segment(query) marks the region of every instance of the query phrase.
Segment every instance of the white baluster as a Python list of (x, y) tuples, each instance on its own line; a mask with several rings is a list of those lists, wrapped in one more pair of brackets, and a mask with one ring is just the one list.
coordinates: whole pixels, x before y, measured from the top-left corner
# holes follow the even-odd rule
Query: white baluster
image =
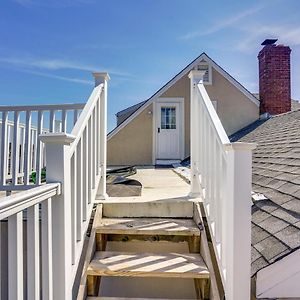
[(83, 147), (83, 139), (81, 138), (78, 143), (76, 151), (77, 157), (77, 164), (76, 162), (77, 171), (76, 175), (77, 181), (77, 186), (76, 190), (77, 196), (76, 195), (77, 202), (76, 227), (76, 237), (77, 241), (81, 241), (82, 239), (82, 235), (83, 209), (83, 203), (85, 195), (84, 192), (83, 177), (84, 179), (83, 168), (83, 161), (86, 159), (83, 159), (83, 155), (85, 147)]
[(88, 160), (87, 165), (88, 183), (88, 203), (91, 203), (92, 181), (93, 181), (93, 166), (92, 168), (93, 160), (93, 140), (92, 142), (93, 134), (92, 130), (93, 126), (92, 119), (92, 114), (88, 122), (88, 140), (87, 144)]
[(53, 262), (52, 258), (53, 258), (52, 234), (52, 199), (50, 198), (42, 202), (41, 216), (42, 222), (42, 249), (41, 253), (42, 265), (42, 299), (53, 300), (53, 270), (52, 266)]
[(100, 138), (99, 134), (101, 129), (100, 126), (100, 98), (97, 99), (96, 120), (96, 128), (95, 130), (96, 138), (95, 138), (97, 146), (96, 149), (96, 169), (97, 175), (100, 175), (100, 141), (101, 143), (99, 136)]
[(67, 112), (66, 110), (62, 110), (62, 132), (66, 132), (67, 130)]
[(8, 115), (6, 111), (5, 111), (3, 112), (2, 113), (2, 131), (1, 140), (2, 138), (1, 147), (1, 163), (2, 161), (1, 168), (1, 183), (2, 185), (6, 185), (7, 170), (7, 166), (8, 148), (8, 139), (9, 141), (8, 132), (8, 128), (7, 123), (8, 119)]
[(75, 109), (73, 115), (73, 124), (75, 125), (77, 121), (78, 117), (78, 111), (79, 110)]
[(91, 142), (92, 150), (91, 148), (92, 152), (92, 189), (95, 189), (96, 181), (96, 171), (97, 167), (96, 152), (96, 144), (97, 146), (96, 139), (97, 139), (96, 134), (96, 105), (93, 110), (92, 117), (92, 135), (91, 133), (92, 139), (92, 144)]
[(40, 185), (41, 183), (41, 172), (43, 163), (42, 162), (43, 158), (43, 154), (42, 143), (38, 138), (39, 135), (42, 134), (43, 126), (43, 111), (38, 111), (38, 124), (37, 135), (37, 139), (36, 162), (36, 185)]
[(31, 148), (31, 115), (32, 115), (31, 111), (27, 111), (26, 113), (26, 117), (25, 136), (25, 141), (24, 160), (24, 184), (27, 185), (29, 184), (31, 168), (31, 155), (32, 157)]
[[(40, 299), (40, 258), (39, 243), (40, 239), (39, 234), (39, 204), (35, 204), (27, 209), (27, 275), (28, 284), (27, 289), (28, 299), (36, 300)], [(42, 276), (47, 276), (44, 272)]]
[(20, 157), (19, 148), (20, 140), (19, 123), (20, 115), (18, 111), (15, 111), (14, 114), (14, 124), (13, 143), (13, 147), (11, 160), (12, 162), (12, 183), (13, 185), (17, 185), (18, 183), (19, 165)]
[(71, 200), (72, 198), (71, 205), (72, 213), (71, 220), (72, 224), (71, 228), (72, 232), (71, 239), (72, 237), (72, 264), (76, 263), (75, 262), (76, 254), (76, 246), (77, 238), (76, 234), (77, 218), (77, 152), (75, 147), (75, 150), (71, 159)]
[(49, 132), (53, 132), (57, 131), (55, 129), (55, 111), (53, 110), (50, 111), (49, 122)]
[(9, 217), (8, 218), (8, 292), (9, 300), (23, 300), (23, 213), (19, 212)]

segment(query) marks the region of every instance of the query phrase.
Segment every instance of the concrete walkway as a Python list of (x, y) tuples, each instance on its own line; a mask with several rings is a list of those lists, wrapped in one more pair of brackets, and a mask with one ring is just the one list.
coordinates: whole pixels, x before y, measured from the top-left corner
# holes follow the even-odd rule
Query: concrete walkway
[(97, 203), (103, 203), (103, 215), (107, 217), (161, 217), (165, 218), (169, 217), (176, 218), (189, 218), (193, 216), (193, 203), (196, 199), (190, 199), (188, 196), (190, 190), (190, 186), (178, 175), (171, 169), (162, 168), (162, 169), (149, 168), (139, 168), (136, 175), (130, 177), (142, 182), (142, 191), (141, 196), (127, 197), (110, 197), (106, 200), (101, 200)]
[(189, 190), (190, 186), (171, 169), (164, 168), (158, 169), (149, 167), (147, 168), (139, 168), (136, 174), (130, 177), (130, 178), (138, 180), (142, 183), (142, 193), (140, 197), (111, 197), (110, 200), (115, 201), (129, 200), (135, 202), (143, 202), (160, 200), (179, 199), (187, 199), (187, 195), (189, 194)]

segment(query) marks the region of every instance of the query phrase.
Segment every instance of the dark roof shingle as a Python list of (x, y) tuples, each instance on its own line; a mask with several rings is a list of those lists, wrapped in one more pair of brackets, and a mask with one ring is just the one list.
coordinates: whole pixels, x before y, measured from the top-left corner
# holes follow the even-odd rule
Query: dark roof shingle
[[(300, 103), (298, 110), (257, 121), (238, 132), (230, 137), (231, 141), (254, 142), (258, 144), (257, 148), (253, 151), (253, 165), (252, 186), (253, 192), (262, 194), (266, 197), (262, 200), (253, 200), (252, 213), (252, 275), (254, 275), (261, 269), (273, 263), (294, 251), (300, 248)], [(293, 103), (294, 109), (299, 103)]]

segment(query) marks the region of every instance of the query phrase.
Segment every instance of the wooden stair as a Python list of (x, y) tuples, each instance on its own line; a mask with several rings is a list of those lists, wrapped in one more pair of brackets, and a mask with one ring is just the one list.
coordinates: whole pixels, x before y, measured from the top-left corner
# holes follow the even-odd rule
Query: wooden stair
[[(149, 298), (128, 298), (106, 297), (98, 297), (101, 277), (123, 277), (170, 278), (193, 279), (196, 293), (198, 299), (209, 299), (210, 277), (210, 273), (205, 263), (200, 254), (200, 240), (201, 234), (198, 227), (193, 219), (149, 218), (102, 218), (102, 206), (98, 205), (95, 215), (85, 261), (84, 272), (82, 277), (77, 300), (87, 299), (92, 300), (120, 300), (125, 299), (146, 300)], [(107, 251), (106, 246), (108, 241), (128, 242), (132, 240), (157, 242), (162, 241), (175, 242), (187, 242), (189, 249), (189, 253), (161, 253), (143, 252), (145, 253), (126, 251)]]
[[(153, 298), (127, 298), (111, 297), (88, 297), (85, 299), (90, 300), (129, 300), (127, 299), (134, 300), (153, 300)], [(155, 298), (155, 300), (169, 300), (171, 299), (161, 298)], [(180, 300), (184, 300), (186, 299), (182, 299)]]
[(87, 276), (121, 276), (144, 277), (193, 278), (200, 278), (209, 279), (209, 273), (203, 260), (199, 254), (160, 253), (131, 253), (99, 251), (95, 253), (94, 257), (87, 270)]

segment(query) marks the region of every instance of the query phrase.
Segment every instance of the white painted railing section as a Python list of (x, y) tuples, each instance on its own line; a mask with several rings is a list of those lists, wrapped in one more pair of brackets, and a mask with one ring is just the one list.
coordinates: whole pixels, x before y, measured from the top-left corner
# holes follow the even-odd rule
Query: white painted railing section
[[(8, 197), (2, 198), (0, 204), (0, 244), (3, 250), (3, 245), (7, 245), (8, 259), (6, 269), (4, 266), (4, 257), (0, 255), (0, 286), (3, 287), (0, 291), (0, 299), (12, 299), (16, 300), (23, 299), (23, 294), (25, 299), (53, 299), (53, 274), (52, 270), (53, 256), (52, 244), (57, 232), (52, 232), (53, 223), (51, 206), (60, 200), (56, 197), (60, 194), (60, 183), (53, 183), (30, 189), (25, 192), (21, 192)], [(8, 283), (8, 287), (3, 285), (5, 276)], [(23, 265), (27, 266), (27, 274), (24, 274)], [(8, 233), (3, 235), (4, 230)], [(24, 293), (27, 289), (27, 295)]]
[[(0, 190), (10, 191), (31, 188), (35, 185), (40, 185), (42, 181), (42, 170), (46, 167), (45, 152), (44, 145), (38, 140), (38, 136), (43, 133), (54, 132), (70, 132), (77, 120), (79, 114), (85, 105), (78, 102), (78, 104), (61, 104), (28, 106), (0, 106), (0, 163)], [(32, 181), (31, 173), (36, 172), (35, 181)]]
[[(53, 280), (54, 291), (53, 298), (59, 300), (68, 299), (72, 299), (72, 288), (78, 267), (86, 232), (89, 222), (95, 199), (106, 199), (106, 113), (107, 89), (107, 81), (109, 77), (107, 73), (94, 73), (97, 84), (72, 131), (71, 134), (61, 133), (52, 133), (41, 135), (40, 140), (45, 143), (47, 162), (47, 182), (62, 182), (62, 191), (52, 208), (53, 218), (53, 232), (58, 232), (53, 241), (53, 272), (55, 276)], [(101, 140), (101, 136), (105, 138)]]
[(250, 299), (251, 241), (251, 171), (252, 151), (256, 144), (242, 143), (230, 143), (230, 142), (203, 84), (203, 72), (194, 70), (189, 75), (191, 82), (191, 189), (190, 196), (202, 198), (220, 273), (225, 292), (226, 300), (245, 300)]
[[(6, 299), (7, 288), (2, 286), (8, 281), (8, 299), (17, 300), (28, 299), (36, 300), (40, 299), (59, 300), (73, 299), (72, 292), (81, 254), (95, 199), (106, 199), (106, 138), (107, 82), (109, 78), (108, 73), (94, 73), (96, 84), (73, 129), (70, 134), (64, 130), (54, 131), (52, 126), (49, 133), (42, 133), (42, 126), (39, 122), (39, 137), (37, 143), (44, 143), (46, 154), (46, 184), (0, 199), (0, 253), (5, 237), (1, 228), (8, 222), (8, 258), (7, 267), (0, 267), (0, 298)], [(19, 132), (20, 125), (17, 120), (13, 126), (14, 131)], [(30, 123), (26, 122), (25, 131), (33, 130)], [(4, 132), (8, 127), (4, 118)], [(26, 241), (24, 248), (24, 236), (27, 236)], [(0, 254), (0, 265), (3, 260)], [(23, 272), (27, 269), (27, 276)], [(20, 135), (14, 133), (14, 137)], [(8, 275), (4, 274), (7, 269)], [(53, 116), (49, 119), (53, 121)]]

